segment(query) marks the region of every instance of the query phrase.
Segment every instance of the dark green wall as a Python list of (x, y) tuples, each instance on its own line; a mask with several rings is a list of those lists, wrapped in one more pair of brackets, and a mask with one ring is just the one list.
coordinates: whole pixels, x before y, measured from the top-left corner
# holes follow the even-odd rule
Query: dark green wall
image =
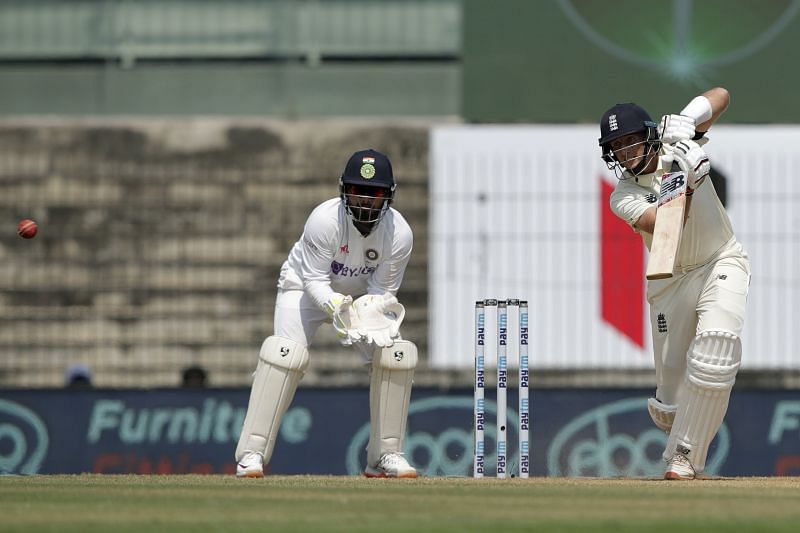
[(139, 114), (144, 115), (267, 115), (287, 118), (329, 116), (452, 116), (460, 113), (461, 0), (177, 0), (166, 2), (155, 0), (0, 0), (0, 116), (25, 115)]
[(289, 118), (324, 116), (404, 116), (455, 115), (459, 114), (460, 65), (435, 65), (409, 62), (373, 63), (326, 63), (314, 68), (304, 64), (214, 63), (182, 62), (149, 64), (139, 63), (132, 69), (121, 68), (118, 63), (69, 65), (59, 64), (0, 65), (0, 116), (49, 114), (64, 115), (102, 115), (133, 114), (156, 115), (273, 115)]
[(473, 122), (595, 122), (613, 103), (634, 101), (649, 109), (652, 115), (678, 111), (693, 96), (713, 86), (724, 86), (732, 92), (732, 104), (724, 118), (727, 122), (759, 123), (763, 122), (800, 123), (800, 110), (796, 97), (800, 74), (795, 57), (800, 51), (800, 3), (787, 0), (671, 0), (624, 0), (604, 1), (582, 0), (502, 0), (496, 1), (464, 0), (463, 117)]

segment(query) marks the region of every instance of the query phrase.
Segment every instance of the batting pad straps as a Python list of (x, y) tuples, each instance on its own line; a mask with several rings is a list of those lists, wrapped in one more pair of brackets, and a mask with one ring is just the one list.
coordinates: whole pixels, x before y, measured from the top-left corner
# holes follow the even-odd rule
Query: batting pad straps
[(741, 360), (741, 339), (731, 332), (720, 330), (701, 331), (691, 343), (687, 359), (687, 375), (679, 396), (678, 407), (663, 458), (668, 461), (676, 452), (687, 456), (697, 472), (704, 471), (709, 446), (720, 427), (727, 410), (729, 398)]
[(668, 433), (669, 433), (672, 427), (677, 409), (676, 405), (665, 404), (654, 398), (648, 398), (648, 411), (653, 421), (658, 428)]
[(731, 332), (719, 330), (704, 331), (697, 335), (690, 345), (687, 362), (687, 377), (689, 381), (702, 389), (711, 389), (724, 390), (732, 388), (739, 368), (742, 352), (741, 341), (739, 337)]

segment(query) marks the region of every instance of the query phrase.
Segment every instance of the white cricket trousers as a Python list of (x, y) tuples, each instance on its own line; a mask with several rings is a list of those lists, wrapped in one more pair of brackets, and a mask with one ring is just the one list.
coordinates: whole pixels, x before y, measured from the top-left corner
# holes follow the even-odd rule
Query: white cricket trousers
[(679, 389), (684, 379), (687, 363), (687, 353), (691, 342), (699, 332), (710, 330), (722, 330), (731, 332), (741, 337), (750, 278), (750, 266), (746, 255), (718, 259), (705, 266), (665, 280), (648, 281), (647, 298), (650, 308), (650, 316), (657, 384), (656, 397), (663, 403), (673, 405), (677, 403)]

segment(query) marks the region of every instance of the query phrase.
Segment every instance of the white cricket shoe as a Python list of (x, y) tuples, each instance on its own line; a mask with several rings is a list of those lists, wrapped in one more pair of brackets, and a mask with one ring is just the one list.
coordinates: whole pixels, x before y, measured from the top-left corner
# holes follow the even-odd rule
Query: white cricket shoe
[(692, 480), (697, 479), (698, 475), (690, 461), (684, 454), (676, 453), (667, 463), (667, 467), (664, 475), (664, 479), (671, 480)]
[(236, 476), (240, 478), (264, 478), (263, 463), (263, 454), (256, 452), (248, 452), (242, 459), (238, 461), (236, 471)]
[(401, 453), (387, 453), (382, 456), (374, 467), (369, 465), (365, 468), (364, 475), (369, 478), (417, 478), (418, 475), (416, 469), (412, 467)]

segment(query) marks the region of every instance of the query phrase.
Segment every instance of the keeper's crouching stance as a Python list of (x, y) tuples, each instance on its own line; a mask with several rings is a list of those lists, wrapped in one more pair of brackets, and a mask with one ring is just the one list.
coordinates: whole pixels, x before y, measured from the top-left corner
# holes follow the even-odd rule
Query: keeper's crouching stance
[(644, 109), (632, 103), (618, 104), (609, 109), (602, 118), (600, 144), (604, 161), (618, 173), (619, 181), (611, 197), (611, 209), (640, 234), (649, 249), (652, 243), (662, 176), (670, 171), (673, 162), (678, 163), (687, 180), (686, 211), (676, 266), (670, 278), (648, 280), (647, 295), (650, 312), (657, 386), (654, 398), (649, 399), (648, 409), (655, 424), (669, 434), (663, 457), (667, 463), (664, 478), (680, 480), (695, 479), (703, 473), (710, 444), (721, 426), (742, 356), (741, 334), (743, 329), (750, 274), (748, 256), (734, 234), (730, 221), (709, 178), (710, 162), (702, 146), (706, 143), (705, 133), (727, 107), (730, 97), (724, 88), (715, 88), (694, 99), (677, 115), (665, 115), (657, 125)]
[(236, 451), (237, 477), (262, 477), (272, 455), (282, 418), (292, 402), (297, 386), (309, 364), (308, 348), (317, 329), (324, 323), (332, 323), (343, 344), (355, 347), (371, 364), (370, 389), (369, 395), (371, 430), (364, 476), (414, 478), (418, 475), (403, 455), (404, 443), (413, 375), (417, 362), (417, 349), (414, 344), (401, 338), (399, 330), (406, 311), (396, 298), (412, 249), (412, 231), (402, 215), (390, 206), (394, 196), (395, 184), (390, 160), (375, 150), (364, 150), (351, 155), (340, 181), (340, 196), (320, 204), (309, 216), (302, 235), (293, 248), (281, 271), (274, 320), (274, 335), (267, 338), (261, 347), (245, 420)]

